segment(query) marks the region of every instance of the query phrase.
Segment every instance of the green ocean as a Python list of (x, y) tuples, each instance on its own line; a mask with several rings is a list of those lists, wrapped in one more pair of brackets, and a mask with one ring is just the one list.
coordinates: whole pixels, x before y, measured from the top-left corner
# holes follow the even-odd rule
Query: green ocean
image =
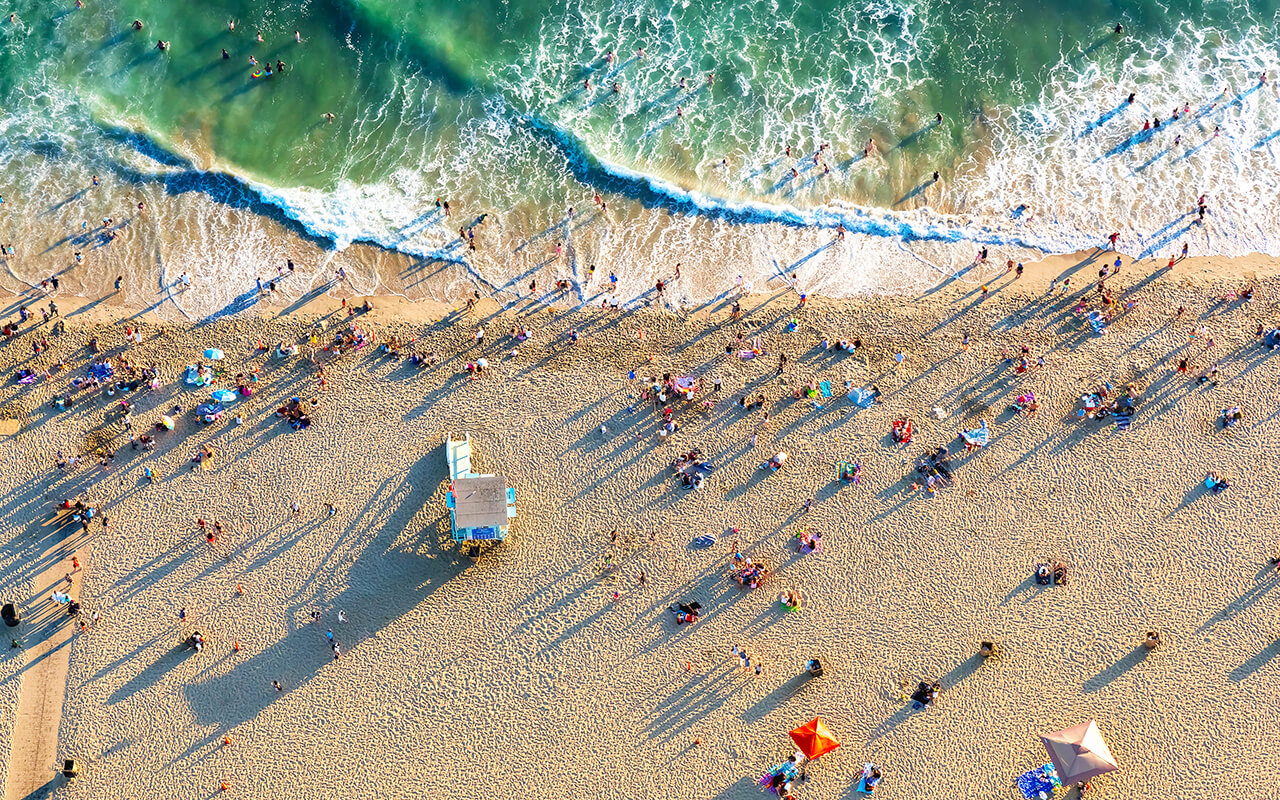
[[(315, 0), (271, 4), (217, 0), (202, 3), (17, 0), (0, 26), (0, 235), (31, 251), (70, 257), (78, 231), (101, 224), (103, 195), (122, 210), (144, 201), (154, 214), (197, 197), (222, 209), (207, 230), (183, 229), (207, 255), (201, 313), (216, 312), (279, 255), (255, 245), (254, 217), (289, 227), (339, 253), (356, 241), (457, 268), (460, 285), (506, 292), (530, 274), (572, 280), (584, 301), (599, 295), (599, 273), (618, 272), (623, 300), (637, 297), (676, 260), (686, 263), (684, 298), (712, 298), (737, 271), (758, 282), (801, 268), (814, 289), (836, 295), (932, 280), (959, 269), (982, 246), (1021, 257), (1094, 245), (1114, 229), (1133, 255), (1152, 256), (1190, 239), (1193, 253), (1280, 252), (1277, 228), (1279, 105), (1262, 72), (1276, 68), (1280, 1), (888, 0), (783, 4), (738, 0), (602, 2)], [(1210, 224), (1193, 230), (1186, 215), (1202, 192), (1210, 196)], [(28, 283), (40, 278), (11, 258), (10, 274)], [(476, 251), (459, 237), (482, 216)], [(840, 224), (854, 236), (828, 247)]]

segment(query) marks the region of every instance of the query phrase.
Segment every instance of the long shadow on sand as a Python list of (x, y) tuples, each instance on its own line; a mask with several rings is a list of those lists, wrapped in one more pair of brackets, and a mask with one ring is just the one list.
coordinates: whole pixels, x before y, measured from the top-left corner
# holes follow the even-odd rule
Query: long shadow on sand
[[(341, 609), (367, 609), (362, 616), (372, 622), (363, 629), (344, 627), (340, 640), (345, 649), (351, 652), (383, 626), (398, 619), (457, 574), (469, 563), (455, 552), (452, 558), (423, 559), (415, 547), (402, 544), (403, 531), (395, 521), (398, 515), (389, 514), (389, 522), (377, 531), (365, 531), (368, 540), (342, 580), (347, 588), (323, 601), (326, 606)], [(200, 724), (214, 724), (225, 730), (250, 720), (269, 705), (277, 694), (272, 688), (272, 680), (279, 681), (288, 691), (305, 683), (333, 660), (319, 633), (304, 627), (220, 676), (187, 686), (184, 690), (193, 713)], [(387, 492), (387, 502), (399, 507), (421, 508), (445, 477), (444, 461), (437, 448), (418, 461), (403, 477), (405, 492)], [(431, 525), (416, 516), (411, 526), (421, 526), (418, 537), (408, 536), (410, 542), (429, 534)], [(351, 526), (361, 525), (359, 518)]]
[(1082, 691), (1087, 694), (1100, 691), (1134, 667), (1145, 660), (1150, 651), (1140, 643), (1126, 655), (1084, 682)]

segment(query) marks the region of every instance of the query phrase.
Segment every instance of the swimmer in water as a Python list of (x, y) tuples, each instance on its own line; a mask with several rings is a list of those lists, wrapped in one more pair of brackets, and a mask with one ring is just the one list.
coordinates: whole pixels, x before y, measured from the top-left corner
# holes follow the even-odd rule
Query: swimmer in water
[(296, 30), (295, 31), (295, 42), (297, 43), (301, 43), (301, 39), (300, 32)]
[(234, 20), (229, 20), (228, 23), (230, 33), (235, 31), (235, 24), (236, 24)]
[(679, 80), (678, 85), (682, 90), (687, 88), (686, 79), (682, 76)]
[(1133, 104), (1135, 101), (1136, 93), (1131, 92), (1128, 96), (1126, 100), (1126, 104)]
[(132, 24), (133, 29), (136, 31), (141, 31), (144, 26), (141, 20), (135, 19)]
[(257, 66), (258, 63), (253, 55), (250, 55), (248, 58), (249, 63), (254, 66)]
[(225, 60), (229, 60), (230, 56), (227, 50), (224, 47), (221, 51), (222, 59)]
[(285, 66), (283, 60), (277, 60), (276, 65), (276, 69), (277, 73), (283, 73), (285, 70)]
[(935, 170), (932, 174), (932, 182), (937, 183), (940, 178), (940, 173)]
[(167, 41), (160, 40), (157, 42), (156, 49), (163, 51), (167, 51), (169, 47), (169, 42)]
[(940, 112), (935, 115), (935, 123), (940, 125), (943, 121), (943, 116)]
[(639, 60), (643, 60), (645, 56), (645, 52), (643, 48), (637, 48), (637, 57)]
[(611, 64), (614, 57), (613, 50), (608, 50), (605, 56), (606, 64)]
[(676, 110), (676, 118), (682, 118), (683, 112), (682, 106), (677, 105)]
[(256, 35), (257, 41), (262, 42), (264, 42), (263, 33), (259, 30)]
[(334, 120), (334, 114), (331, 112), (327, 112), (323, 115), (327, 122), (332, 123)]
[(1114, 33), (1118, 35), (1123, 33), (1123, 28), (1122, 24), (1117, 23), (1114, 29)]
[(590, 85), (590, 79), (588, 78), (584, 80), (583, 85), (584, 90), (590, 90), (591, 86)]
[(616, 82), (612, 84), (611, 91), (614, 95), (620, 94), (620, 85)]

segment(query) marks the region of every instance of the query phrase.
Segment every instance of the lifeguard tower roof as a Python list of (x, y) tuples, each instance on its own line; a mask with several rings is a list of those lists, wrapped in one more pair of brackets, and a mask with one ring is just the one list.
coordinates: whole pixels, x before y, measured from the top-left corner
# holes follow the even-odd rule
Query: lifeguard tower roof
[(508, 509), (509, 501), (505, 478), (498, 475), (480, 475), (471, 477), (460, 477), (454, 481), (452, 490), (454, 498), (454, 524), (456, 529), (476, 529), (505, 527), (508, 523)]

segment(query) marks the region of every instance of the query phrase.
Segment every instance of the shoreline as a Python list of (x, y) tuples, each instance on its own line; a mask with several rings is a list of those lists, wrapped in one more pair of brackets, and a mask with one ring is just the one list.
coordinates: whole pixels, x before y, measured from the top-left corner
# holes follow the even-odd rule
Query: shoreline
[[(1136, 284), (1143, 287), (1153, 280), (1172, 281), (1191, 288), (1225, 287), (1236, 288), (1280, 275), (1280, 258), (1257, 253), (1246, 256), (1194, 256), (1177, 259), (1173, 270), (1167, 269), (1168, 258), (1133, 259), (1121, 250), (1097, 249), (1050, 256), (1025, 264), (1022, 276), (1017, 278), (992, 260), (974, 264), (922, 291), (873, 292), (833, 297), (809, 292), (809, 309), (893, 300), (914, 304), (969, 293), (987, 282), (994, 291), (1013, 290), (1029, 294), (1048, 291), (1052, 282), (1071, 277), (1073, 292), (1097, 282), (1097, 266), (1111, 263), (1118, 254), (1122, 261), (1120, 275), (1107, 277), (1108, 283), (1127, 291)], [(368, 299), (374, 307), (370, 319), (412, 322), (433, 322), (464, 310), (467, 293), (461, 293), (453, 301), (401, 294), (359, 293), (323, 283), (292, 302), (269, 305), (262, 294), (229, 315), (276, 319), (292, 316), (328, 316), (341, 309), (342, 298), (355, 305)], [(495, 295), (480, 294), (478, 309), (518, 317), (549, 310), (558, 314), (625, 313), (645, 311), (696, 318), (727, 308), (736, 296), (748, 301), (792, 292), (778, 275), (766, 283), (773, 289), (740, 296), (731, 285), (715, 297), (699, 303), (658, 304), (652, 296), (631, 301), (618, 313), (599, 308), (598, 301), (611, 295), (599, 292), (576, 303), (559, 301), (555, 298), (534, 300), (522, 293), (515, 299), (500, 303)], [(38, 285), (33, 292), (10, 292), (5, 315), (13, 315), (21, 303), (34, 310), (53, 298), (64, 318), (75, 316), (82, 322), (140, 321), (166, 325), (203, 324), (228, 315), (189, 319), (173, 313), (174, 303), (160, 302), (147, 306), (131, 303), (115, 304), (116, 291), (94, 298), (60, 293), (38, 294)], [(413, 259), (370, 246), (359, 246), (362, 256), (379, 271)], [(668, 286), (679, 288), (669, 275)], [(571, 295), (582, 297), (572, 288)], [(180, 288), (173, 296), (181, 298)]]

